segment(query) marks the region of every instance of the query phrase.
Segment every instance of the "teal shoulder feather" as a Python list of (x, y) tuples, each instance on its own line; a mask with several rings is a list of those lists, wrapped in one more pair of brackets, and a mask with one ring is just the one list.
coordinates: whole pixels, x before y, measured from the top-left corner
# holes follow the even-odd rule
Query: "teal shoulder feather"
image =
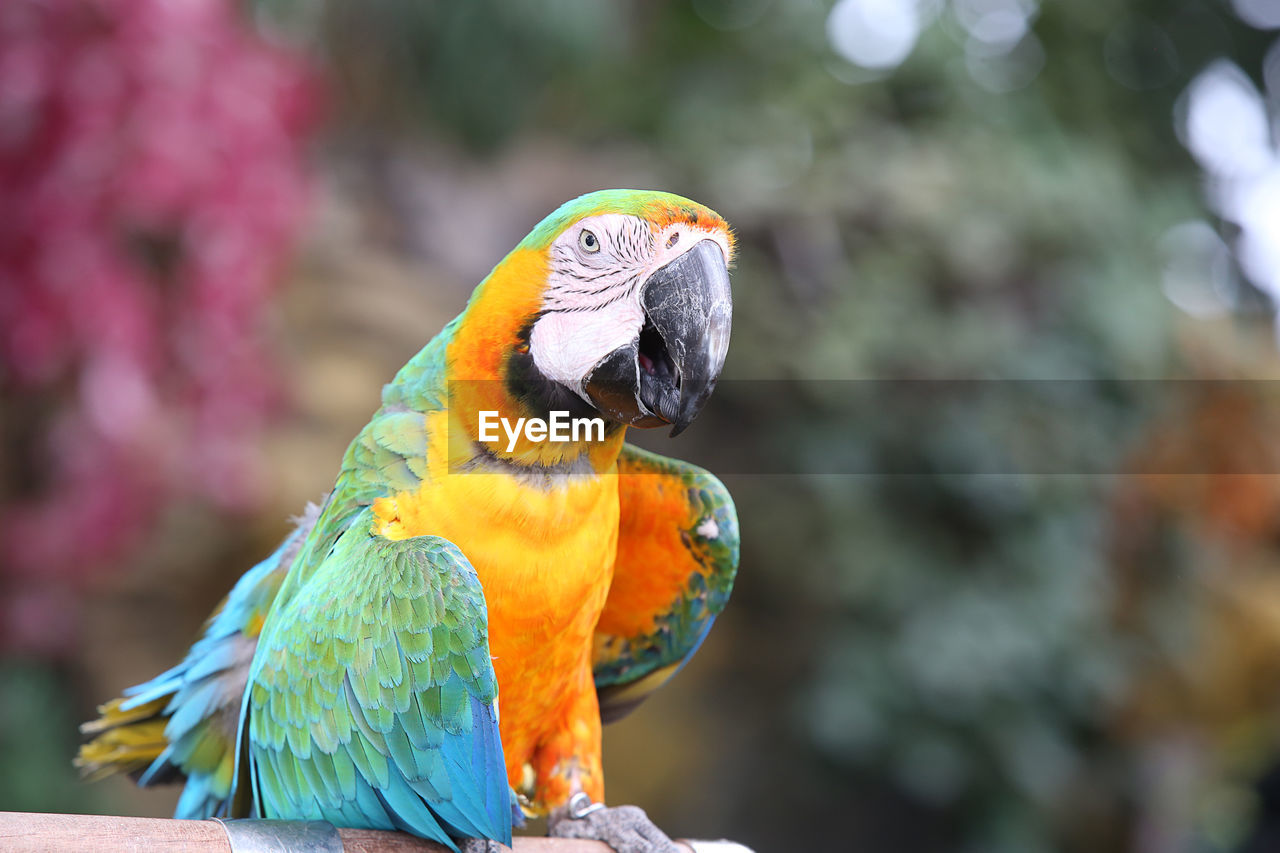
[(306, 581), (330, 552), (338, 540), (351, 526), (355, 517), (380, 497), (417, 488), (426, 476), (427, 438), (425, 415), (446, 406), (446, 351), (460, 320), (455, 318), (402, 368), (391, 382), (384, 386), (381, 407), (348, 446), (335, 486), (322, 509), (314, 530), (307, 538), (278, 599), (288, 601), (300, 585)]

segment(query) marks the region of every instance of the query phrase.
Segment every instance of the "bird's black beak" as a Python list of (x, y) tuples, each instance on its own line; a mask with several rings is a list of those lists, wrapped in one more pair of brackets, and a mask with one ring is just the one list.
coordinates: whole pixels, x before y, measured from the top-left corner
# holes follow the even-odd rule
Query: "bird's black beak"
[(713, 391), (726, 357), (731, 327), (732, 299), (725, 255), (716, 241), (704, 240), (651, 275), (644, 285), (641, 298), (646, 322), (636, 339), (610, 353), (595, 366), (584, 383), (585, 394), (600, 411), (621, 423), (642, 427), (673, 426), (671, 436), (679, 434), (694, 420)]

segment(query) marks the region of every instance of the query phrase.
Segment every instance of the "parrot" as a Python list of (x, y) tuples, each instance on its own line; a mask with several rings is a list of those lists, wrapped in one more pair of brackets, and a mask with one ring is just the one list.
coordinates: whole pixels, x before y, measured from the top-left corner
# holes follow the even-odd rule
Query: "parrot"
[[(402, 830), (457, 850), (510, 840), (526, 816), (548, 816), (549, 835), (599, 839), (622, 853), (671, 851), (671, 841), (637, 806), (605, 806), (600, 728), (628, 713), (680, 670), (700, 646), (730, 596), (739, 563), (739, 527), (734, 503), (721, 481), (700, 467), (645, 451), (627, 442), (628, 428), (685, 430), (705, 406), (724, 366), (731, 328), (734, 234), (720, 214), (679, 195), (649, 190), (601, 190), (570, 200), (542, 220), (477, 286), (462, 311), (383, 387), (380, 408), (349, 445), (332, 489), (319, 505), (309, 505), (277, 550), (238, 579), (178, 665), (101, 706), (75, 762), (90, 779), (126, 771), (142, 786), (185, 781), (174, 817), (324, 820), (341, 827)], [(602, 426), (579, 433), (544, 429), (558, 413)]]

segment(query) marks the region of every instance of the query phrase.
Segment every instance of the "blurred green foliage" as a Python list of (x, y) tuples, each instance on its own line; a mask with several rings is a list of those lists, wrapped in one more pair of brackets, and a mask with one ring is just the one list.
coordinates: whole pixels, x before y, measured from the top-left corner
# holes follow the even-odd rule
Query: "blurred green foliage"
[(92, 811), (101, 798), (100, 792), (80, 783), (69, 761), (78, 746), (76, 708), (68, 699), (64, 681), (60, 675), (41, 665), (9, 661), (0, 663), (0, 756), (4, 757), (6, 772), (0, 774), (0, 808), (11, 811), (47, 811), (55, 808), (70, 812)]

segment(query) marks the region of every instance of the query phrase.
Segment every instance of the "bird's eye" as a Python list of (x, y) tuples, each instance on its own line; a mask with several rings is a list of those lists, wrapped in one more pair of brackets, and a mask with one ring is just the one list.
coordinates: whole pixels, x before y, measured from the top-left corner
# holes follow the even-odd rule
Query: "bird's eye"
[(581, 233), (579, 239), (579, 245), (585, 252), (592, 253), (598, 252), (600, 248), (600, 244), (595, 234), (589, 230), (584, 229)]

